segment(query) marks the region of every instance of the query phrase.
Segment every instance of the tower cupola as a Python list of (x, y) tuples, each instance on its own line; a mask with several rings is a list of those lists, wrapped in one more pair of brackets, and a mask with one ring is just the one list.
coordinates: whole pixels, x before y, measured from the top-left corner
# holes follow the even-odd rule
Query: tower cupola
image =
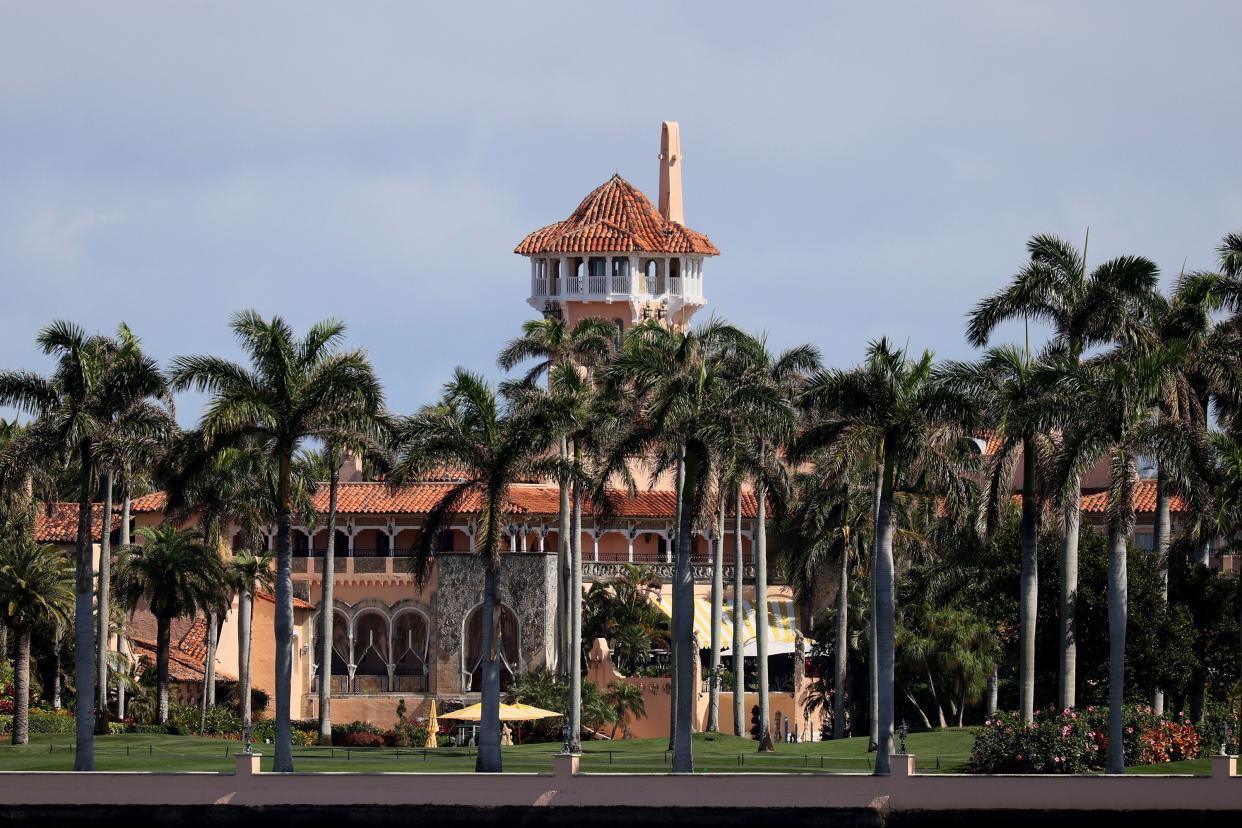
[(639, 321), (656, 318), (682, 327), (705, 302), (703, 290), (703, 262), (720, 253), (707, 236), (685, 227), (682, 200), (679, 130), (676, 122), (662, 123), (659, 186), (659, 209), (640, 191), (617, 173), (589, 194), (567, 219), (532, 232), (514, 250), (531, 262), (531, 290), (529, 302), (536, 310), (572, 321), (593, 316), (614, 320), (622, 330)]

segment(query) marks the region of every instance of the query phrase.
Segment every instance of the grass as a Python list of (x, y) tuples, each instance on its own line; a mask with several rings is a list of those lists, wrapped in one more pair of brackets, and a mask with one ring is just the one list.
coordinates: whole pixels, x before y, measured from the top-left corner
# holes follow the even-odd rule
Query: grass
[[(736, 737), (696, 734), (694, 741), (695, 768), (698, 772), (868, 773), (875, 756), (866, 752), (866, 738), (795, 744), (778, 744), (775, 753), (758, 754), (755, 741)], [(166, 735), (129, 734), (96, 738), (96, 768), (102, 771), (231, 771), (240, 745), (237, 741)], [(449, 748), (426, 751), (405, 748), (355, 749), (294, 748), (295, 768), (302, 772), (471, 772), (474, 766), (474, 750)], [(666, 738), (584, 743), (581, 767), (584, 772), (662, 773), (670, 770)], [(917, 755), (920, 773), (965, 773), (975, 733), (968, 728), (909, 734), (907, 749)], [(31, 744), (17, 747), (0, 743), (0, 771), (62, 771), (73, 769), (73, 735), (31, 734)], [(506, 772), (550, 772), (560, 745), (545, 743), (502, 748)], [(1210, 774), (1208, 758), (1127, 769), (1133, 774)], [(259, 745), (263, 770), (271, 770), (271, 746)]]
[[(736, 737), (695, 735), (694, 746), (696, 771), (706, 772), (868, 773), (875, 755), (866, 753), (866, 739), (778, 745), (774, 753), (758, 754), (755, 741)], [(96, 738), (96, 769), (111, 771), (231, 771), (240, 744), (234, 741), (163, 735), (131, 734)], [(300, 771), (365, 772), (472, 772), (474, 761), (473, 750), (448, 748), (426, 751), (403, 748), (364, 749), (316, 748), (294, 748), (295, 767)], [(584, 743), (581, 770), (588, 772), (667, 772), (669, 759), (666, 738)], [(0, 771), (27, 770), (72, 770), (74, 736), (32, 734), (29, 746), (0, 745)], [(963, 771), (974, 738), (970, 730), (947, 730), (938, 732), (909, 734), (908, 748), (919, 755), (923, 770)], [(518, 772), (550, 772), (560, 745), (547, 743), (504, 747), (504, 770)], [(271, 770), (271, 746), (259, 745), (255, 750), (264, 753), (263, 770)]]

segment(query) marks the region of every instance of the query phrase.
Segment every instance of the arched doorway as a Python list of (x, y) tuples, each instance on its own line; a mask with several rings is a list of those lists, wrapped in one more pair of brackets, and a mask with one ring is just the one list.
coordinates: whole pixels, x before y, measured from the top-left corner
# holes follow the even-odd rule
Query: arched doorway
[(428, 688), (428, 675), (429, 671), (427, 661), (428, 651), (429, 629), (427, 618), (418, 610), (410, 609), (399, 614), (394, 623), (393, 648), (394, 657), (393, 692), (426, 692)]
[[(483, 609), (481, 603), (468, 616), (464, 625), (462, 684), (464, 691), (477, 692), (482, 690), (483, 634)], [(518, 620), (512, 610), (502, 604), (497, 604), (498, 632), (497, 651), (500, 662), (500, 683), (502, 690), (509, 686), (520, 667), (519, 653), (520, 647)]]

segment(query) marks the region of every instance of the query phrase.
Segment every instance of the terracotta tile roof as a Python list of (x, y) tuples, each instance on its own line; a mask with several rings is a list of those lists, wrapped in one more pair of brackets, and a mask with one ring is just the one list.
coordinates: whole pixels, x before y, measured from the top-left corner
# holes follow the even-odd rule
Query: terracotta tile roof
[[(201, 682), (204, 677), (204, 658), (195, 659), (179, 651), (176, 647), (171, 647), (169, 654), (169, 679), (176, 682)], [(131, 636), (130, 641), (132, 651), (135, 657), (149, 664), (149, 669), (154, 669), (157, 653), (157, 647), (155, 641)], [(216, 669), (216, 679), (223, 681), (237, 681), (236, 677)]]
[(589, 194), (568, 219), (542, 228), (528, 235), (514, 250), (519, 254), (606, 252), (695, 253), (705, 255), (719, 255), (719, 251), (705, 235), (665, 219), (646, 196), (619, 175), (614, 174), (610, 179)]
[[(1156, 506), (1156, 482), (1152, 480), (1141, 480), (1137, 485), (1135, 491), (1135, 505), (1137, 513), (1154, 513)], [(1081, 508), (1083, 512), (1094, 513), (1104, 513), (1108, 509), (1108, 490), (1099, 490), (1082, 495)], [(1170, 505), (1170, 510), (1175, 513), (1185, 511), (1185, 504), (1181, 497), (1172, 495)]]
[(145, 513), (158, 512), (163, 510), (166, 502), (166, 494), (158, 491), (136, 497), (131, 500), (131, 513)]
[[(40, 543), (75, 543), (77, 538), (79, 507), (78, 503), (64, 502), (50, 503), (50, 509), (41, 504), (36, 509), (34, 533), (35, 540)], [(92, 504), (92, 541), (99, 542), (102, 536), (103, 504)], [(113, 531), (120, 527), (119, 507), (113, 511), (112, 524)]]
[[(294, 596), (293, 601), (293, 605), (295, 609), (315, 609), (316, 605), (298, 597)], [(275, 604), (275, 596), (266, 592), (256, 591), (255, 597), (264, 601)]]
[(207, 650), (207, 640), (208, 626), (206, 617), (196, 617), (187, 631), (175, 645), (177, 649), (200, 662), (205, 661)]

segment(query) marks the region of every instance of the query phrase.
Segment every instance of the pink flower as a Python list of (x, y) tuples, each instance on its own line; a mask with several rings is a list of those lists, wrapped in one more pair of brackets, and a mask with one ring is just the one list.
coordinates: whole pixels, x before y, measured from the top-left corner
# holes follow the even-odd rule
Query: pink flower
[(1133, 734), (1134, 730), (1133, 727), (1127, 727), (1126, 730), (1127, 734)]
[(1063, 715), (1067, 715), (1071, 712), (1069, 708), (1067, 707), (1063, 709)]
[(1069, 725), (1065, 725), (1062, 730), (1062, 737), (1068, 736), (1071, 729)]
[(985, 726), (991, 726), (992, 723), (990, 719), (985, 719)]
[(1077, 719), (1077, 714), (1078, 713), (1074, 712), (1071, 714), (1071, 718), (1075, 720)]
[(1022, 754), (1018, 754), (1016, 757), (1016, 758), (1018, 761), (1022, 761), (1024, 757), (1023, 756)]

